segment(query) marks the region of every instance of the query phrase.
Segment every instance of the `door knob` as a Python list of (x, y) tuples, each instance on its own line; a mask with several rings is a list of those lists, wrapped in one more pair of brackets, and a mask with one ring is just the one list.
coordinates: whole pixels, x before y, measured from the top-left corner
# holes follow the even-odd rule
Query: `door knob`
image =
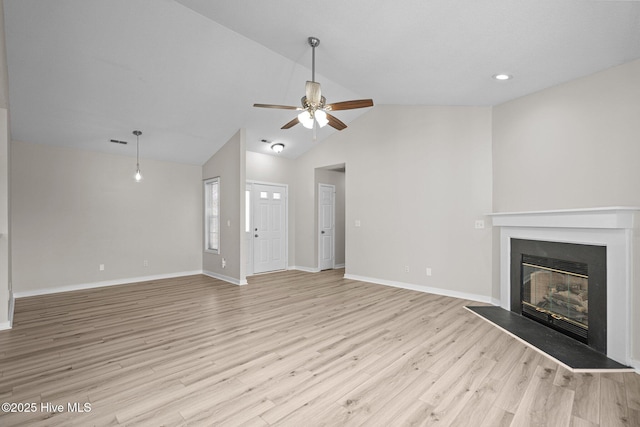
[(255, 234), (254, 238), (255, 236), (256, 238), (259, 237), (258, 234)]
[(323, 230), (322, 229), (321, 234), (325, 234), (325, 231)]

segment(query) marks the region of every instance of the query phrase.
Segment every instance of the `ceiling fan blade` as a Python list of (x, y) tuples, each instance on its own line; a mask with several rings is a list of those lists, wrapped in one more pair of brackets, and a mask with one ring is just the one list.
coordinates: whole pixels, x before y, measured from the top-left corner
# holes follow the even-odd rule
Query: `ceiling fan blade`
[(348, 126), (345, 124), (340, 120), (334, 116), (330, 114), (326, 114), (328, 120), (328, 124), (332, 127), (340, 131), (346, 128)]
[(281, 129), (288, 129), (294, 126), (300, 122), (296, 116), (294, 119), (287, 123), (283, 126), (282, 125)]
[(288, 106), (281, 105), (265, 104), (253, 104), (254, 107), (265, 108), (283, 109), (292, 110), (301, 110), (301, 108), (300, 107)]
[(362, 99), (360, 100), (355, 100), (339, 102), (330, 104), (326, 106), (326, 109), (332, 111), (344, 110), (371, 107), (374, 105), (372, 99)]
[(321, 101), (321, 88), (319, 83), (312, 81), (307, 81), (305, 87), (306, 99), (310, 104), (315, 106), (319, 106)]

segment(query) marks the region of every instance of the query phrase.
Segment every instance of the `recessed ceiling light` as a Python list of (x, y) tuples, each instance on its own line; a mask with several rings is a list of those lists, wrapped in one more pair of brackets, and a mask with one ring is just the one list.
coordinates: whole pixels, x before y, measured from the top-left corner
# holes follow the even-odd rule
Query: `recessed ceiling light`
[(500, 73), (502, 74), (497, 74), (493, 75), (493, 78), (500, 81), (509, 80), (513, 78), (513, 76), (508, 74)]

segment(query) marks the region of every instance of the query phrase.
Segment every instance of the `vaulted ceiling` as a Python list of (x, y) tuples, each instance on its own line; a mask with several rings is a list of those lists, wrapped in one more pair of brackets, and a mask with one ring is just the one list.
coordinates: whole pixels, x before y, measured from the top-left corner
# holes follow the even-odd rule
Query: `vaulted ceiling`
[[(202, 164), (240, 128), (246, 129), (247, 149), (271, 154), (269, 143), (282, 142), (287, 146), (281, 156), (295, 158), (334, 132), (330, 127), (321, 128), (314, 142), (310, 131), (299, 125), (287, 131), (279, 128), (294, 117), (294, 111), (252, 108), (254, 102), (299, 106), (305, 83), (311, 76), (311, 49), (306, 42), (309, 35), (322, 40), (316, 51), (316, 78), (329, 102), (371, 97), (378, 104), (445, 105), (493, 105), (614, 66), (640, 58), (640, 1), (538, 0), (325, 0), (319, 3), (306, 0), (47, 0), (4, 0), (12, 138), (18, 140), (135, 156), (135, 144), (112, 144), (109, 139), (135, 142), (132, 130), (141, 129), (140, 157), (196, 164)], [(367, 110), (336, 111), (335, 115), (348, 124)], [(500, 82), (491, 77), (498, 73), (509, 73), (514, 79)]]

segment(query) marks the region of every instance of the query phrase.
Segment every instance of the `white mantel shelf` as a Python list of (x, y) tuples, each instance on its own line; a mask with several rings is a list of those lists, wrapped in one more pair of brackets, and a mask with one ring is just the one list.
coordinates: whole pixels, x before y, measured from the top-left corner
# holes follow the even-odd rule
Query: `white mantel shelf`
[(635, 308), (640, 305), (640, 295), (634, 294), (633, 289), (640, 289), (638, 272), (640, 268), (640, 260), (637, 255), (640, 251), (640, 207), (600, 207), (596, 208), (522, 212), (488, 213), (494, 227), (500, 227), (500, 307), (510, 311), (510, 273), (511, 239), (522, 239), (607, 246), (607, 356), (623, 364), (631, 365), (640, 371), (640, 331), (635, 323), (640, 324), (640, 315)]
[(632, 229), (634, 222), (634, 215), (640, 213), (640, 207), (603, 207), (599, 208), (575, 209), (540, 211), (492, 213), (487, 215), (492, 217), (493, 225), (499, 227), (536, 227), (569, 228), (614, 229)]

